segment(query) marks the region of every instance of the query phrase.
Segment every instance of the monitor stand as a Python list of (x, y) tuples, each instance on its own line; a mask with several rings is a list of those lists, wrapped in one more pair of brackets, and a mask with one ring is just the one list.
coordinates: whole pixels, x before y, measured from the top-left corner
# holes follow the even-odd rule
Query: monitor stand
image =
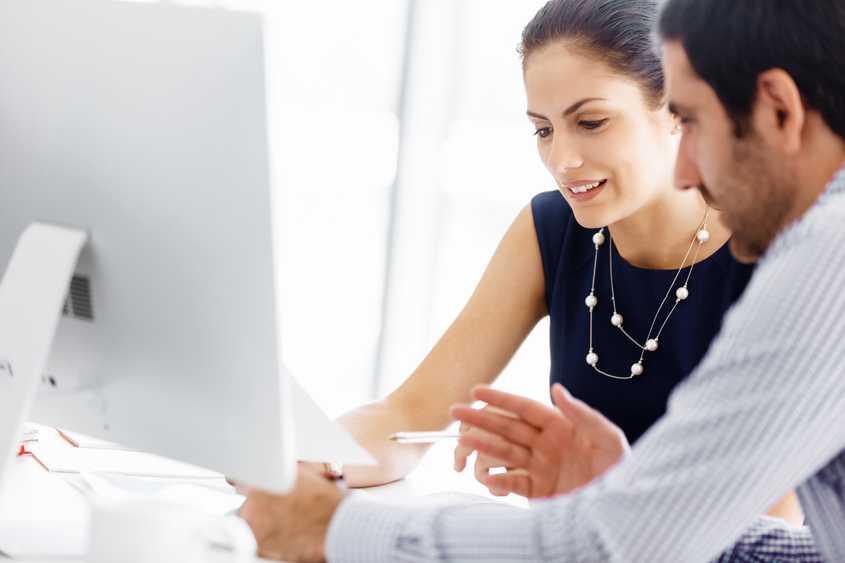
[(33, 223), (26, 228), (18, 241), (0, 285), (0, 488), (6, 469), (14, 458), (23, 424), (28, 414), (49, 355), (50, 350), (73, 273), (81, 251), (88, 238), (85, 231), (41, 223)]

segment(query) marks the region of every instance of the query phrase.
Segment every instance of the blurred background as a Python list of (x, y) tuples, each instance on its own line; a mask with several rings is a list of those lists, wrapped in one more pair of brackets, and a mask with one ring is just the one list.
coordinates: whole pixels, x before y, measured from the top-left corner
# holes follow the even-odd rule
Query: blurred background
[[(289, 369), (331, 417), (391, 391), (414, 369), (463, 307), (507, 227), (535, 193), (555, 187), (536, 155), (533, 130), (526, 117), (518, 45), (522, 28), (545, 1), (535, 0), (388, 0), (344, 1), (228, 0), (217, 2), (183, 1), (177, 3), (262, 12), (267, 23), (268, 77), (279, 245), (283, 355)], [(496, 385), (500, 388), (548, 401), (548, 322), (542, 322), (529, 338)]]

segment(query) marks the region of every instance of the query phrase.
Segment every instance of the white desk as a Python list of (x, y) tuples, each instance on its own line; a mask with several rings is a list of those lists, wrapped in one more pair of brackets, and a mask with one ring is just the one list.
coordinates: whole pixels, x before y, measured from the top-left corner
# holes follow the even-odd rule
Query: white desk
[[(3, 506), (0, 506), (0, 526), (5, 522), (44, 522), (46, 513), (50, 515), (48, 525), (83, 542), (87, 536), (88, 505), (83, 497), (59, 475), (49, 473), (30, 458), (19, 458), (10, 474), (9, 483), (15, 485), (5, 493)], [(365, 490), (370, 494), (387, 499), (403, 499), (414, 498), (421, 502), (445, 502), (469, 500), (469, 494), (494, 499), (483, 486), (475, 481), (469, 468), (462, 474), (455, 473), (452, 469), (453, 442), (444, 442), (434, 446), (419, 466), (408, 478), (398, 482)], [(13, 559), (27, 563), (84, 563), (83, 561), (55, 560), (29, 560)], [(522, 506), (527, 506), (525, 500), (512, 495), (506, 499), (496, 499)], [(0, 555), (0, 561), (9, 560)]]

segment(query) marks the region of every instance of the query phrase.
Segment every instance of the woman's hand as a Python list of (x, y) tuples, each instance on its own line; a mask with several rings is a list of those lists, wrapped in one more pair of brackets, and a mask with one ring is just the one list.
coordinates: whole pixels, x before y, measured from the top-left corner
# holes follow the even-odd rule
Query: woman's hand
[[(509, 472), (517, 470), (508, 466), (506, 462), (489, 455), (479, 452), (475, 460), (474, 473), (476, 480), (488, 487), (489, 492), (496, 496), (507, 496), (510, 491), (488, 485), (486, 481), (491, 474), (491, 470), (501, 468)], [(505, 440), (493, 434), (488, 433), (478, 428), (473, 427), (465, 423), (461, 423), (459, 430), (461, 436), (472, 436), (487, 443), (497, 443), (502, 446), (508, 444)], [(466, 467), (468, 457), (476, 450), (460, 441), (454, 452), (454, 469), (458, 472), (463, 471)], [(486, 405), (482, 410), (512, 418), (516, 418), (512, 413)]]
[(513, 469), (505, 473), (481, 475), (479, 481), (500, 494), (514, 493), (530, 498), (542, 498), (566, 493), (587, 484), (621, 460), (630, 449), (622, 431), (602, 415), (581, 401), (572, 397), (559, 383), (552, 386), (552, 397), (556, 408), (546, 406), (535, 401), (486, 387), (478, 387), (473, 392), (473, 398), (513, 414), (507, 416), (484, 409), (479, 410), (466, 406), (454, 406), (451, 411), (454, 418), (485, 433), (469, 432), (460, 437), (459, 446), (473, 450), (496, 460), (498, 464)]

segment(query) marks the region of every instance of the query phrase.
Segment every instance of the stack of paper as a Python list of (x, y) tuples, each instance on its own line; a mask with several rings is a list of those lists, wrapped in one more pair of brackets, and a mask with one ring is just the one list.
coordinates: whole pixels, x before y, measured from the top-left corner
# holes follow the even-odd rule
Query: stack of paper
[[(26, 452), (16, 459), (0, 494), (0, 554), (23, 558), (53, 557), (80, 558), (85, 554), (90, 511), (89, 501), (96, 498), (115, 499), (140, 496), (151, 500), (185, 505), (214, 514), (224, 514), (237, 509), (243, 500), (219, 473), (151, 454), (130, 450), (118, 445), (70, 432), (28, 423), (20, 440)], [(294, 379), (291, 388), (298, 460), (326, 461), (350, 464), (371, 464), (376, 461), (341, 427), (329, 419)]]
[[(123, 449), (111, 449), (104, 446), (105, 442), (100, 441), (92, 447), (75, 447), (59, 432), (54, 429), (41, 427), (35, 439), (30, 438), (25, 444), (26, 448), (43, 467), (50, 472), (67, 474), (86, 473), (111, 473), (130, 476), (145, 477), (195, 479), (224, 479), (221, 474), (180, 462), (147, 453)], [(75, 435), (84, 442), (89, 439)]]

